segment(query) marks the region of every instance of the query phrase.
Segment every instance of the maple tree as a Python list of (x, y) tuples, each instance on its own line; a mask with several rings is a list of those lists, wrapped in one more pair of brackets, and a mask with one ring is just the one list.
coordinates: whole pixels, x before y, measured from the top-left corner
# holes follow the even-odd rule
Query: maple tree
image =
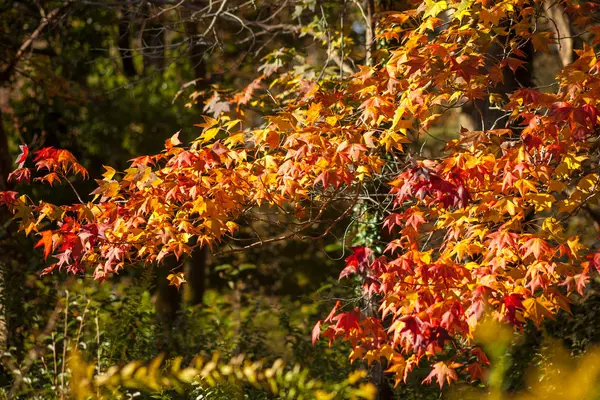
[[(488, 359), (474, 339), (475, 330), (485, 318), (493, 318), (520, 329), (529, 321), (538, 326), (560, 310), (569, 311), (570, 293), (582, 293), (591, 274), (600, 268), (600, 253), (579, 236), (566, 233), (570, 218), (598, 202), (598, 141), (599, 63), (594, 49), (600, 40), (595, 14), (599, 6), (591, 2), (526, 0), (489, 1), (485, 0), (439, 1), (426, 0), (405, 11), (381, 13), (377, 28), (378, 56), (351, 76), (320, 76), (310, 82), (280, 68), (277, 60), (246, 88), (230, 98), (237, 111), (204, 118), (199, 137), (186, 146), (176, 134), (167, 140), (162, 153), (135, 158), (124, 172), (108, 166), (90, 201), (77, 194), (80, 203), (60, 205), (34, 200), (15, 191), (0, 192), (0, 203), (12, 212), (26, 235), (36, 232), (45, 258), (52, 260), (44, 274), (60, 268), (72, 273), (91, 272), (99, 281), (136, 262), (158, 263), (170, 255), (180, 258), (205, 245), (221, 252), (236, 251), (290, 238), (315, 239), (308, 231), (316, 222), (324, 222), (326, 209), (342, 207), (331, 227), (350, 215), (358, 202), (377, 199), (374, 182), (385, 181), (389, 200), (381, 226), (386, 242), (382, 252), (361, 245), (353, 248), (339, 279), (357, 276), (365, 299), (376, 304), (375, 312), (365, 312), (361, 307), (337, 302), (329, 315), (314, 326), (312, 339), (345, 340), (352, 345), (351, 359), (384, 364), (399, 384), (422, 362), (431, 364), (431, 372), (423, 382), (452, 383), (462, 375), (471, 380), (481, 379)], [(585, 42), (573, 60), (557, 76), (556, 91), (525, 87), (502, 92), (502, 84), (526, 66), (525, 45), (543, 53), (561, 41), (559, 33), (537, 22), (547, 19), (544, 8), (561, 5)], [(25, 145), (9, 180), (19, 183), (37, 181), (51, 185), (69, 182), (74, 176), (87, 177), (87, 172), (68, 151), (49, 147), (37, 150), (31, 162)], [(481, 130), (462, 129), (438, 159), (403, 150), (430, 132), (444, 117), (468, 103), (483, 105), (501, 115), (490, 122), (480, 108)], [(243, 246), (233, 246), (240, 216), (266, 209), (296, 218), (286, 234)], [(264, 126), (248, 128), (244, 117), (251, 102), (261, 102), (259, 87), (277, 87), (278, 112), (264, 116)], [(176, 287), (185, 282), (185, 275), (177, 271), (167, 277)], [(492, 45), (501, 49), (493, 54), (489, 50)]]

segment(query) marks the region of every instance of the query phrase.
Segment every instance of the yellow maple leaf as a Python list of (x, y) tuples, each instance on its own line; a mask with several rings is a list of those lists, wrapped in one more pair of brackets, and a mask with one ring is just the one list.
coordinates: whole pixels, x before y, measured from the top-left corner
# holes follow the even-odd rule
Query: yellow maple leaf
[(321, 108), (322, 110), (322, 104), (320, 103), (312, 103), (306, 113), (306, 119), (305, 121), (306, 125), (312, 125), (317, 121), (320, 116)]
[(544, 318), (549, 318), (553, 319), (553, 315), (547, 307), (547, 302), (542, 298), (527, 298), (522, 303), (525, 310), (525, 316), (533, 321), (535, 325), (539, 327)]

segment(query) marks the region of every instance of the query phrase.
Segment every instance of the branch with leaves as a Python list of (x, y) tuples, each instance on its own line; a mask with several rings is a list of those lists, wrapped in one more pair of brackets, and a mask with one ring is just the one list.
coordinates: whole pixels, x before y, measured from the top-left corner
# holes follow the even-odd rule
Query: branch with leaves
[[(536, 25), (547, 3), (541, 0), (492, 2), (468, 1), (424, 1), (415, 9), (382, 14), (374, 33), (383, 48), (370, 54), (375, 60), (344, 80), (333, 74), (308, 81), (293, 74), (278, 74), (283, 54), (271, 54), (272, 60), (250, 86), (233, 99), (239, 107), (198, 124), (202, 133), (186, 147), (176, 134), (166, 141), (162, 153), (137, 157), (124, 172), (108, 167), (90, 201), (66, 206), (34, 201), (14, 191), (0, 192), (0, 203), (12, 211), (25, 234), (38, 233), (45, 257), (56, 259), (44, 272), (62, 268), (74, 273), (92, 272), (96, 279), (103, 279), (134, 263), (157, 264), (171, 254), (180, 259), (197, 246), (209, 245), (214, 251), (237, 233), (238, 222), (251, 213), (293, 215), (296, 229), (292, 233), (246, 246), (301, 236), (299, 231), (321, 221), (322, 210), (315, 216), (308, 212), (313, 205), (332, 207), (334, 199), (365, 198), (378, 205), (383, 242), (380, 250), (357, 246), (347, 260), (339, 278), (358, 276), (363, 295), (375, 300), (377, 311), (366, 315), (358, 305), (338, 303), (313, 329), (313, 339), (346, 340), (352, 345), (350, 359), (383, 364), (400, 385), (415, 367), (427, 362), (433, 368), (424, 382), (451, 383), (461, 376), (472, 381), (482, 379), (489, 359), (473, 340), (473, 332), (485, 319), (494, 319), (520, 330), (528, 323), (538, 326), (561, 310), (568, 312), (572, 294), (583, 294), (589, 277), (600, 268), (600, 255), (594, 241), (568, 232), (569, 219), (598, 201), (600, 66), (594, 46), (600, 39), (594, 15), (599, 11), (597, 4), (562, 1), (565, 12), (590, 40), (556, 77), (555, 93), (523, 87), (495, 96), (505, 81), (527, 66), (525, 45), (545, 53), (555, 41), (556, 30)], [(456, 104), (482, 102), (502, 110), (505, 127), (487, 128), (481, 111), (483, 131), (460, 130), (446, 143), (444, 156), (426, 157), (419, 138), (446, 117)], [(69, 152), (42, 148), (32, 161), (41, 181), (51, 183), (86, 174)], [(255, 129), (244, 125), (245, 110), (262, 101), (275, 103), (275, 113), (264, 116), (264, 124)], [(25, 147), (11, 179), (25, 184), (34, 172), (29, 166)], [(273, 77), (282, 91), (257, 91), (264, 81)], [(350, 206), (339, 213), (335, 223), (349, 215)], [(185, 277), (173, 274), (172, 284), (180, 285)], [(492, 56), (488, 51), (492, 43), (502, 48)], [(218, 15), (226, 15), (223, 1)]]

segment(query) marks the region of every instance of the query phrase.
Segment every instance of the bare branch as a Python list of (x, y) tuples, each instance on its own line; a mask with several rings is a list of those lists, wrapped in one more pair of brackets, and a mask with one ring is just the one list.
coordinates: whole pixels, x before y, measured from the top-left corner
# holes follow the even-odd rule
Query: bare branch
[(46, 27), (66, 9), (74, 2), (71, 0), (67, 0), (62, 6), (53, 10), (44, 17), (43, 11), (39, 11), (42, 13), (42, 19), (39, 26), (35, 29), (29, 37), (23, 42), (15, 55), (4, 70), (0, 74), (0, 83), (7, 81), (16, 66), (25, 53)]

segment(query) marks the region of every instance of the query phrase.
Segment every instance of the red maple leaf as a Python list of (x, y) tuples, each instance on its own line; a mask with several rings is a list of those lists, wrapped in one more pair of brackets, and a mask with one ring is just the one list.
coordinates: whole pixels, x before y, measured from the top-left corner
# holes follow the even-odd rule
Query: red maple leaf
[(333, 321), (337, 321), (335, 326), (336, 330), (340, 330), (344, 332), (349, 333), (353, 329), (359, 328), (359, 315), (358, 308), (353, 309), (355, 310), (346, 313), (342, 313), (333, 317)]
[(48, 230), (41, 232), (42, 238), (38, 241), (34, 247), (35, 248), (42, 247), (43, 245), (44, 249), (44, 258), (47, 259), (53, 248), (53, 231), (51, 230)]
[(27, 145), (19, 145), (21, 152), (17, 158), (16, 161), (17, 165), (18, 163), (19, 168), (23, 168), (25, 162), (29, 154), (29, 149)]
[(10, 191), (0, 191), (0, 204), (2, 204), (11, 205), (15, 203), (18, 195), (18, 192)]
[(514, 325), (520, 325), (519, 321), (516, 318), (516, 311), (524, 309), (522, 302), (522, 295), (514, 293), (506, 296), (503, 301), (506, 311), (505, 319), (509, 322)]
[(9, 182), (13, 182), (20, 183), (24, 181), (30, 182), (31, 176), (31, 172), (29, 168), (22, 168), (20, 167), (13, 171), (8, 175), (7, 180)]
[(312, 331), (312, 344), (314, 345), (319, 338), (320, 336), (320, 334), (322, 322), (320, 319), (315, 325)]
[(371, 257), (373, 253), (369, 248), (362, 246), (357, 246), (350, 249), (354, 252), (350, 256), (345, 259), (346, 263), (346, 267), (342, 270), (340, 274), (339, 279), (349, 276), (350, 274), (363, 273), (366, 267), (369, 265)]
[(383, 228), (388, 228), (388, 231), (391, 233), (395, 226), (401, 226), (404, 220), (404, 215), (400, 213), (391, 213), (384, 219)]
[(411, 213), (410, 217), (406, 220), (406, 226), (411, 226), (416, 231), (418, 231), (419, 226), (422, 224), (426, 223), (426, 221), (421, 212), (416, 211), (412, 213)]

